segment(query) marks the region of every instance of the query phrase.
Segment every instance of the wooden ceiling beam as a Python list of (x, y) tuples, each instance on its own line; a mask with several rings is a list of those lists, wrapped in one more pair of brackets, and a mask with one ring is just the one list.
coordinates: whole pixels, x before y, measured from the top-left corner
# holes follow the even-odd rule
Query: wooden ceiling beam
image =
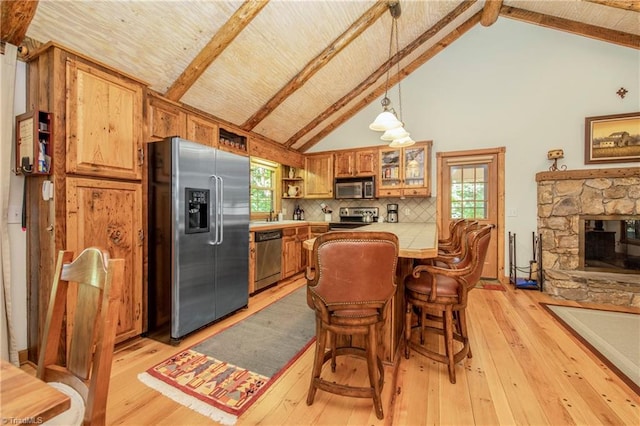
[(638, 12), (640, 12), (640, 0), (582, 0), (589, 2), (611, 7)]
[(36, 12), (39, 0), (31, 1), (3, 0), (1, 7), (0, 36), (2, 41), (13, 45), (18, 46), (22, 43), (26, 35), (29, 26)]
[[(440, 52), (445, 49), (464, 34), (480, 22), (482, 12), (478, 12), (462, 24), (448, 34), (400, 71), (400, 73), (393, 76), (389, 79), (389, 84), (393, 85), (410, 74)], [(386, 88), (383, 84), (360, 101), (340, 117), (329, 125), (298, 149), (301, 152), (305, 152), (321, 140), (336, 128), (345, 122), (384, 93)]]
[[(290, 147), (306, 134), (310, 132), (335, 113), (376, 83), (380, 78), (386, 74), (388, 70), (423, 44), (434, 36), (474, 4), (477, 0), (465, 0), (452, 11), (406, 46), (395, 55), (384, 63), (356, 87), (320, 114), (286, 141), (283, 145)], [(307, 147), (307, 149), (314, 145), (317, 141)], [(308, 142), (304, 145), (307, 146)]]
[(619, 45), (636, 49), (640, 49), (640, 36), (628, 33), (579, 22), (512, 7), (504, 6), (501, 9), (500, 15), (510, 18), (549, 28), (555, 29)]
[(252, 130), (256, 126), (288, 97), (300, 88), (315, 74), (347, 46), (375, 22), (389, 9), (388, 2), (377, 2), (361, 16), (344, 32), (339, 36), (317, 56), (304, 66), (304, 68), (276, 93), (255, 113), (241, 126), (243, 130), (248, 131)]
[(481, 25), (486, 27), (490, 26), (495, 23), (500, 13), (503, 1), (501, 0), (486, 0), (483, 8), (481, 17), (480, 21)]
[(246, 0), (240, 7), (222, 27), (218, 31), (192, 61), (167, 91), (164, 96), (173, 101), (179, 101), (184, 95), (213, 62), (230, 44), (258, 14), (267, 4), (269, 0)]

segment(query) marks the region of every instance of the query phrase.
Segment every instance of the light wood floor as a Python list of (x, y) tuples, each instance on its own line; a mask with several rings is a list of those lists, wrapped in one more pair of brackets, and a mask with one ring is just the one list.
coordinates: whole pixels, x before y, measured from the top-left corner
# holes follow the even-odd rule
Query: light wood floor
[[(341, 397), (318, 391), (314, 404), (309, 407), (305, 403), (313, 354), (313, 345), (238, 421), (238, 425), (531, 425), (640, 425), (640, 398), (591, 353), (565, 331), (537, 302), (544, 301), (559, 303), (536, 291), (510, 289), (504, 291), (477, 289), (470, 293), (468, 312), (473, 357), (457, 365), (457, 385), (449, 384), (446, 367), (413, 353), (408, 361), (401, 356), (396, 377), (391, 368), (387, 368), (384, 392), (385, 420), (376, 419), (370, 400)], [(142, 338), (124, 345), (115, 354), (108, 403), (107, 424), (120, 425), (206, 425), (215, 423), (159, 394), (137, 380), (139, 373), (177, 352), (178, 348)], [(304, 284), (302, 278), (268, 290), (250, 299), (250, 308), (183, 340), (179, 348), (189, 346), (247, 316)], [(339, 380), (349, 379), (353, 383), (366, 383), (365, 364), (347, 357), (348, 367), (338, 364)]]

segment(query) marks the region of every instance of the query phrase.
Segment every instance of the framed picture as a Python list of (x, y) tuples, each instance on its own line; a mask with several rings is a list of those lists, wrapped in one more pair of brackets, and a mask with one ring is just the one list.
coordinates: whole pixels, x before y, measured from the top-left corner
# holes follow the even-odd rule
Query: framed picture
[(640, 112), (592, 117), (585, 118), (585, 164), (606, 163), (617, 163), (636, 162), (640, 161)]

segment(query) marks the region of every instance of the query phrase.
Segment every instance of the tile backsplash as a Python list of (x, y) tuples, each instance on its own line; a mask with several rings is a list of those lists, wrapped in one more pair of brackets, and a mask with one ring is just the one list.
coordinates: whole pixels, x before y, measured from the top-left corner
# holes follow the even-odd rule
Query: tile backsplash
[(394, 198), (385, 198), (365, 200), (346, 200), (324, 199), (282, 199), (284, 219), (291, 219), (296, 205), (298, 205), (305, 211), (305, 220), (314, 221), (324, 221), (324, 214), (320, 205), (324, 202), (332, 211), (332, 216), (331, 221), (339, 221), (339, 216), (338, 211), (340, 207), (378, 207), (380, 216), (386, 218), (387, 208), (387, 204), (398, 203), (399, 213), (399, 222), (403, 223), (426, 222), (436, 222), (436, 197), (429, 198), (408, 198), (404, 199)]

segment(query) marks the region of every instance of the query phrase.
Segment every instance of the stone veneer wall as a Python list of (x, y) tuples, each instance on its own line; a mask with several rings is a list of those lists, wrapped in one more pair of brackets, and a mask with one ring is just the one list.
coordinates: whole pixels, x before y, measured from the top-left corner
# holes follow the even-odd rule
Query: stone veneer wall
[(537, 174), (538, 232), (541, 236), (542, 246), (542, 264), (545, 274), (544, 291), (552, 296), (572, 300), (635, 306), (640, 307), (640, 274), (623, 274), (583, 271), (579, 270), (579, 215), (640, 215), (640, 167), (618, 169), (593, 169), (570, 171), (541, 172)]

